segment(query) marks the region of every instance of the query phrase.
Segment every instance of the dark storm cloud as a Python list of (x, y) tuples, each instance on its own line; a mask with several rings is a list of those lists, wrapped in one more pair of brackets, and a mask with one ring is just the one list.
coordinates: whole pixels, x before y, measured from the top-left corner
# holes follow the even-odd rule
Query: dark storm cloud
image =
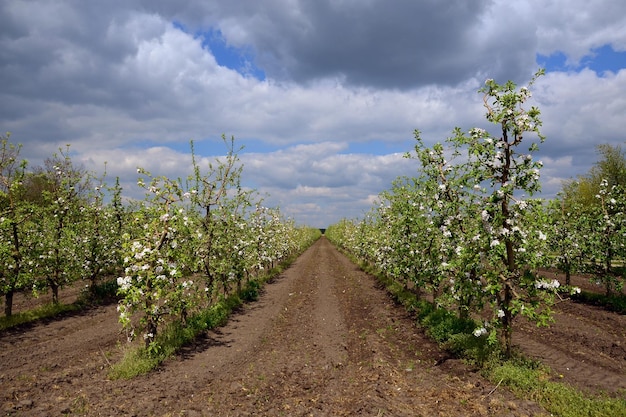
[[(127, 57), (137, 52), (132, 39), (123, 39), (126, 33), (119, 36), (116, 32), (118, 24), (122, 24), (129, 12), (106, 8), (102, 2), (86, 2), (79, 8), (72, 7), (72, 2), (25, 2), (3, 2), (0, 6), (0, 12), (3, 22), (0, 38), (0, 76), (3, 82), (2, 92), (42, 100), (61, 101), (74, 104), (95, 103), (111, 103), (111, 97), (115, 95), (117, 86), (113, 83), (115, 76), (114, 68)], [(9, 22), (8, 28), (4, 26), (5, 20)]]
[(519, 17), (509, 22), (498, 21), (507, 29), (505, 37), (489, 15), (492, 2), (484, 0), (458, 0), (444, 3), (433, 1), (303, 1), (293, 0), (194, 2), (150, 1), (105, 2), (45, 1), (4, 2), (0, 4), (3, 26), (0, 32), (0, 76), (4, 85), (1, 93), (40, 100), (58, 101), (72, 105), (92, 104), (123, 109), (141, 119), (158, 110), (162, 116), (168, 109), (159, 103), (168, 87), (166, 77), (153, 77), (163, 68), (177, 64), (172, 56), (165, 56), (142, 67), (132, 67), (143, 42), (163, 43), (163, 37), (169, 23), (180, 22), (195, 35), (218, 27), (231, 45), (252, 48), (256, 62), (272, 79), (306, 84), (332, 77), (347, 86), (405, 89), (425, 85), (456, 85), (474, 76), (502, 79), (526, 79), (530, 73), (529, 62), (533, 61), (533, 31), (522, 27), (526, 22)]
[(337, 75), (352, 84), (388, 87), (411, 87), (427, 83), (456, 83), (467, 78), (467, 43), (485, 2), (463, 0), (441, 7), (441, 2), (332, 2), (328, 1), (310, 2), (303, 6), (308, 26), (307, 30), (285, 33), (285, 39), (293, 40), (285, 46), (285, 51), (277, 51), (277, 58), (300, 81)]
[(521, 17), (499, 23), (506, 27), (506, 33), (491, 23), (489, 13), (492, 2), (487, 0), (425, 1), (337, 1), (326, 0), (281, 2), (283, 7), (264, 7), (258, 2), (250, 3), (244, 7), (223, 7), (214, 11), (222, 16), (220, 27), (229, 42), (254, 45), (258, 63), (271, 77), (304, 83), (325, 78), (336, 78), (350, 85), (405, 89), (428, 84), (455, 85), (470, 77), (489, 73), (495, 78), (513, 78), (528, 77), (528, 64), (533, 58), (535, 42), (532, 36), (534, 32)]

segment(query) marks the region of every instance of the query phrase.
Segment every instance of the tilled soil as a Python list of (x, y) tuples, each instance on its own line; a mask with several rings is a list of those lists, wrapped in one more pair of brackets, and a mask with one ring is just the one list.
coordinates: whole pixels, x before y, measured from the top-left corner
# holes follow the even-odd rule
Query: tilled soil
[[(126, 338), (120, 331), (115, 305), (94, 308), (86, 311), (0, 333), (0, 412), (7, 415), (170, 416), (383, 416), (525, 416), (546, 414), (536, 403), (515, 397), (503, 388), (489, 382), (458, 360), (450, 358), (425, 336), (403, 309), (395, 304), (373, 278), (360, 270), (322, 238), (311, 247), (283, 274), (265, 287), (259, 301), (248, 304), (223, 327), (209, 332), (152, 373), (128, 381), (107, 379), (109, 365), (121, 357)], [(578, 325), (547, 333), (530, 326), (520, 326), (518, 343), (537, 357), (556, 358), (560, 368), (554, 368), (567, 380), (577, 384), (576, 376), (584, 362), (597, 381), (606, 376), (614, 378), (609, 385), (614, 388), (625, 381), (623, 346), (625, 338), (623, 316), (598, 310), (588, 323), (585, 317), (563, 309), (556, 317)], [(576, 339), (582, 327), (604, 342), (593, 344)], [(575, 310), (580, 305), (567, 302), (560, 305)], [(597, 385), (582, 384), (592, 390)]]
[[(513, 339), (525, 355), (539, 360), (551, 368), (555, 379), (567, 382), (592, 395), (603, 393), (614, 396), (626, 396), (626, 316), (608, 311), (602, 307), (576, 303), (568, 298), (557, 303), (554, 308), (554, 322), (548, 327), (539, 327), (519, 320), (514, 333)], [(588, 291), (603, 292), (603, 288), (590, 283), (589, 278), (584, 276), (574, 276), (571, 283)], [(557, 276), (563, 282), (563, 276)], [(548, 277), (556, 276), (549, 273)]]

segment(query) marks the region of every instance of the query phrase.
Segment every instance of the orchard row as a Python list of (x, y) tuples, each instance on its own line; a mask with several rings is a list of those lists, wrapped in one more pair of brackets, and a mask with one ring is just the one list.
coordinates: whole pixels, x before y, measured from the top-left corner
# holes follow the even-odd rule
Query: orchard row
[(0, 153), (0, 293), (5, 299), (5, 315), (11, 315), (13, 293), (20, 291), (51, 291), (54, 302), (58, 302), (58, 289), (82, 280), (93, 290), (105, 279), (117, 278), (120, 320), (131, 338), (140, 331), (149, 347), (155, 339), (159, 325), (174, 320), (184, 321), (188, 315), (210, 307), (220, 295), (225, 295), (292, 254), (299, 252), (319, 236), (319, 230), (295, 226), (293, 220), (285, 219), (278, 209), (265, 207), (254, 191), (245, 190), (239, 182), (242, 170), (233, 141), (227, 142), (228, 154), (203, 170), (197, 162), (192, 148), (193, 173), (185, 180), (156, 176), (140, 168), (137, 183), (146, 191), (143, 200), (122, 202), (122, 190), (117, 179), (114, 185), (107, 185), (105, 175), (99, 177), (73, 165), (67, 149), (47, 160), (44, 167), (29, 169), (26, 162), (19, 159), (20, 146), (12, 144), (6, 136), (2, 141)]
[(525, 103), (531, 95), (528, 87), (519, 88), (511, 82), (501, 85), (488, 79), (482, 91), (488, 120), (499, 128), (498, 136), (479, 128), (464, 132), (457, 128), (446, 143), (426, 148), (417, 131), (415, 152), (406, 155), (419, 161), (420, 166), (417, 177), (396, 179), (390, 190), (380, 193), (379, 204), (362, 220), (343, 220), (325, 230), (328, 238), (361, 260), (375, 266), (379, 271), (437, 305), (458, 312), (459, 317), (477, 319), (480, 324), (473, 333), (503, 347), (506, 354), (511, 355), (512, 322), (520, 315), (546, 325), (551, 319), (550, 306), (559, 298), (581, 290), (560, 283), (540, 271), (553, 266), (567, 273), (590, 273), (611, 292), (622, 287), (621, 263), (626, 257), (626, 219), (623, 214), (626, 201), (622, 186), (603, 180), (592, 204), (581, 205), (566, 197), (547, 202), (533, 197), (540, 187), (539, 174), (542, 163), (532, 156), (544, 139), (539, 130), (541, 123), (537, 107), (526, 108)]

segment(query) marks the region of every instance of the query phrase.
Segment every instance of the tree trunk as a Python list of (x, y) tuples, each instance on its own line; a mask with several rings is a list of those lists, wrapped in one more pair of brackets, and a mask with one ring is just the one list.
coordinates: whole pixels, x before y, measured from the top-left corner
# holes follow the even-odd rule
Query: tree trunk
[(157, 333), (157, 323), (158, 319), (155, 317), (151, 315), (149, 315), (147, 320), (146, 327), (145, 346), (147, 350), (149, 348), (151, 343), (155, 340)]
[(14, 292), (13, 290), (9, 290), (5, 295), (5, 306), (4, 310), (5, 314), (6, 317), (10, 317), (12, 315), (12, 311), (13, 299)]
[(54, 305), (58, 305), (59, 303), (59, 285), (52, 281), (50, 283), (50, 287), (52, 291), (52, 301)]
[(502, 331), (501, 340), (502, 345), (504, 349), (504, 354), (506, 358), (510, 358), (512, 353), (512, 314), (510, 310), (512, 299), (512, 292), (509, 284), (505, 283), (504, 289), (503, 302), (501, 306), (504, 314), (501, 318)]

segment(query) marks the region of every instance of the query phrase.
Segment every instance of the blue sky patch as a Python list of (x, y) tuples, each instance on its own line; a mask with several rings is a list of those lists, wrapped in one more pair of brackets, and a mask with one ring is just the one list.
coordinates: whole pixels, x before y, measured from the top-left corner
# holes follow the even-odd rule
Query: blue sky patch
[(605, 45), (601, 47), (593, 49), (591, 53), (581, 59), (577, 66), (567, 62), (567, 57), (562, 51), (557, 51), (548, 56), (537, 54), (536, 59), (537, 63), (548, 72), (569, 71), (579, 71), (585, 68), (591, 69), (600, 75), (606, 71), (618, 72), (620, 70), (626, 68), (626, 51), (615, 51), (611, 45)]
[(197, 34), (202, 40), (202, 46), (210, 50), (214, 56), (219, 65), (232, 69), (247, 77), (251, 76), (260, 80), (265, 80), (266, 77), (264, 71), (257, 67), (254, 62), (255, 58), (251, 47), (238, 48), (229, 45), (220, 30), (213, 29), (209, 31)]
[(414, 138), (402, 141), (390, 141), (376, 140), (365, 142), (353, 142), (349, 143), (348, 149), (338, 153), (346, 154), (361, 153), (375, 155), (385, 155), (395, 153), (403, 153), (413, 151), (415, 144)]
[[(220, 137), (213, 137), (194, 140), (194, 145), (195, 153), (200, 157), (224, 155), (227, 151), (230, 143), (231, 136), (227, 135), (227, 143), (225, 144)], [(285, 149), (283, 145), (273, 145), (257, 139), (242, 139), (236, 136), (234, 145), (236, 151), (243, 146), (243, 150), (241, 150), (240, 155), (244, 153), (263, 153), (274, 152), (281, 149)], [(189, 141), (180, 141), (178, 142), (169, 142), (163, 145), (181, 153), (187, 153), (191, 150)], [(158, 144), (152, 143), (151, 146), (162, 146), (162, 144)]]
[(616, 52), (610, 45), (606, 45), (599, 48), (594, 49), (591, 55), (584, 57), (581, 61), (581, 66), (589, 68), (600, 74), (605, 71), (617, 72), (621, 69), (626, 68), (626, 51)]
[[(246, 153), (267, 153), (274, 152), (281, 149), (285, 149), (283, 145), (273, 145), (257, 139), (243, 139), (235, 136), (234, 146), (236, 151), (243, 147), (239, 155)], [(214, 155), (222, 155), (226, 153), (227, 149), (227, 145), (225, 145), (221, 138), (209, 138), (201, 141), (195, 142), (196, 151), (203, 156)], [(231, 136), (227, 135), (226, 137), (228, 141), (227, 144), (230, 145)]]
[[(240, 48), (229, 45), (220, 30), (213, 28), (207, 31), (201, 31), (194, 33), (194, 37), (202, 40), (202, 48), (209, 49), (219, 65), (236, 71), (246, 77), (253, 77), (259, 80), (265, 80), (266, 76), (263, 70), (256, 66), (255, 61), (255, 56), (251, 47), (244, 47)], [(182, 23), (174, 21), (172, 23), (174, 27), (186, 33), (191, 33)]]
[(568, 65), (565, 63), (567, 58), (565, 54), (559, 51), (557, 51), (548, 56), (546, 55), (537, 54), (536, 58), (536, 62), (543, 68), (545, 68), (546, 72), (556, 72), (565, 71), (568, 69)]

